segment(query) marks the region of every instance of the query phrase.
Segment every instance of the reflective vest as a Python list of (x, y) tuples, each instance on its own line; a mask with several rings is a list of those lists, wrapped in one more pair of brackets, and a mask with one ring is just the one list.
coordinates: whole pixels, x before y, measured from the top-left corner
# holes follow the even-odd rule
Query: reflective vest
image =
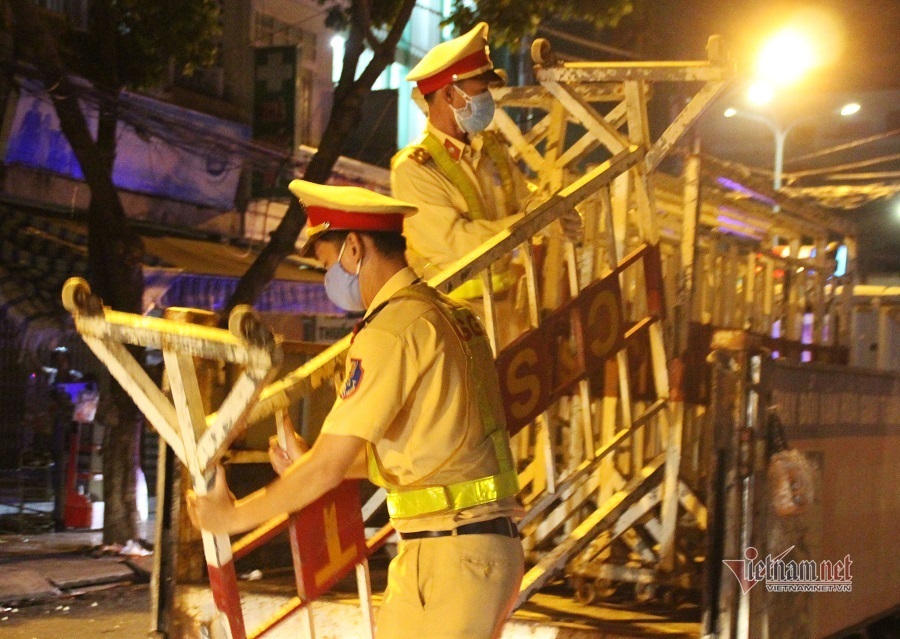
[[(413, 284), (394, 295), (391, 300), (409, 298), (427, 302), (440, 312), (453, 328), (465, 349), (469, 372), (474, 382), (476, 400), (486, 436), (491, 440), (498, 467), (497, 474), (447, 485), (407, 488), (391, 484), (384, 475), (374, 445), (369, 444), (367, 448), (368, 474), (372, 482), (387, 489), (387, 506), (391, 518), (407, 518), (446, 513), (493, 502), (506, 497), (514, 496), (519, 490), (518, 480), (511, 454), (508, 435), (504, 425), (495, 420), (488, 401), (488, 390), (476, 367), (483, 362), (485, 353), (490, 358), (490, 348), (480, 324), (468, 308), (424, 284)], [(481, 340), (482, 357), (477, 359), (474, 342)]]
[[(428, 152), (440, 170), (461, 193), (466, 203), (471, 220), (479, 220), (487, 218), (485, 205), (477, 187), (456, 160), (452, 158), (446, 148), (434, 134), (428, 131), (419, 146)], [(482, 137), (484, 150), (498, 171), (506, 202), (506, 215), (514, 214), (516, 210), (510, 210), (515, 200), (515, 191), (512, 173), (506, 152), (494, 132), (483, 132)], [(470, 299), (482, 296), (483, 286), (480, 278), (474, 278), (462, 284), (450, 293), (450, 297), (457, 299)], [(515, 284), (515, 277), (507, 270), (492, 275), (492, 287), (495, 292), (501, 292)]]

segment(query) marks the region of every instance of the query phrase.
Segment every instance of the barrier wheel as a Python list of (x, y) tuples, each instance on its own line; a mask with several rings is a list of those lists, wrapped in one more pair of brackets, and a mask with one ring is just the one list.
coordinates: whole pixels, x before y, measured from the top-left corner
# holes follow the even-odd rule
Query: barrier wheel
[(78, 277), (72, 277), (65, 282), (62, 291), (62, 302), (64, 307), (68, 312), (73, 313), (81, 309), (92, 292), (89, 285), (85, 279)]
[(248, 305), (238, 305), (232, 311), (228, 320), (228, 328), (231, 333), (238, 338), (245, 339), (249, 331), (248, 320), (252, 321), (254, 314), (252, 307)]
[(606, 600), (611, 598), (617, 593), (617, 587), (615, 583), (609, 579), (597, 578), (594, 585), (598, 597), (602, 600)]
[(657, 591), (657, 587), (655, 584), (637, 583), (634, 585), (635, 599), (638, 603), (647, 603), (651, 601), (656, 597)]
[(588, 579), (580, 578), (574, 578), (574, 584), (575, 598), (577, 602), (586, 605), (592, 604), (597, 598), (597, 591), (593, 582)]
[(556, 57), (548, 40), (544, 38), (538, 38), (532, 43), (531, 54), (533, 61), (537, 64), (544, 66), (552, 66), (556, 64)]

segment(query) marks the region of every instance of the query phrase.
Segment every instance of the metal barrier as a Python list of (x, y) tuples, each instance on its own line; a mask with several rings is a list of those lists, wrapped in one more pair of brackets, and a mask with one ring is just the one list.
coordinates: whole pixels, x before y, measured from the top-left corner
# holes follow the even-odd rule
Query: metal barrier
[[(768, 329), (776, 316), (788, 326), (787, 336), (795, 341), (798, 312), (808, 305), (834, 313), (836, 288), (824, 295), (828, 263), (821, 258), (799, 262), (799, 230), (809, 228), (815, 212), (802, 208), (793, 227), (792, 252), (786, 259), (751, 251), (702, 229), (701, 162), (695, 153), (687, 162), (680, 235), (661, 234), (652, 171), (734, 73), (712, 39), (709, 61), (660, 63), (556, 63), (547, 43), (538, 40), (533, 51), (541, 86), (499, 90), (498, 105), (547, 111), (531, 130), (522, 133), (501, 107), (495, 123), (510, 144), (513, 158), (534, 170), (544, 203), (429, 282), (445, 292), (476, 276), (483, 280), (486, 327), (496, 351), (497, 329), (491, 266), (516, 251), (523, 257), (531, 330), (496, 355), (523, 483), (525, 545), (535, 565), (523, 582), (519, 605), (571, 564), (585, 600), (614, 581), (674, 589), (697, 585), (696, 551), (689, 543), (676, 544), (676, 523), (686, 521), (702, 536), (709, 522), (700, 488), (707, 469), (682, 461), (683, 433), (703, 434), (702, 407), (684, 405), (685, 350), (691, 318)], [(230, 332), (105, 312), (75, 284), (64, 296), (86, 341), (135, 398), (141, 410), (189, 468), (195, 490), (205, 491), (206, 473), (241, 428), (283, 410), (331, 380), (342, 365), (350, 337), (341, 340), (277, 382), (267, 385), (280, 356), (276, 343), (244, 310), (232, 317)], [(206, 417), (193, 399), (192, 356), (226, 359), (244, 365), (246, 370), (219, 412)], [(650, 139), (646, 105), (652, 82), (704, 82), (701, 89), (658, 140)], [(229, 593), (216, 601), (234, 637), (243, 637), (228, 540), (203, 535), (215, 591)], [(580, 247), (550, 237), (540, 273), (530, 244), (535, 234), (575, 207), (583, 213), (587, 237)], [(142, 374), (121, 343), (162, 347), (175, 396), (174, 407)], [(813, 273), (783, 281), (779, 290), (774, 273), (777, 260)], [(581, 173), (578, 165), (591, 150), (603, 148), (609, 159)], [(825, 341), (839, 338), (842, 327), (826, 331), (824, 322), (812, 331)], [(572, 145), (566, 143), (569, 126), (585, 131)], [(758, 318), (751, 312), (762, 300), (767, 316)], [(390, 529), (383, 529), (369, 547), (383, 543)], [(615, 103), (604, 115), (594, 103)], [(815, 350), (820, 340), (799, 349)], [(777, 295), (784, 310), (774, 310)]]
[[(893, 529), (881, 523), (894, 520), (900, 503), (895, 483), (900, 453), (900, 374), (819, 364), (803, 364), (774, 359), (759, 337), (742, 331), (718, 331), (713, 337), (713, 390), (709, 416), (715, 437), (708, 451), (709, 474), (707, 504), (710, 512), (702, 635), (740, 639), (773, 633), (802, 638), (833, 636), (848, 628), (896, 612), (896, 592), (900, 587)], [(813, 488), (801, 500), (794, 496), (797, 508), (786, 512), (775, 503), (777, 473), (773, 474), (773, 417), (782, 423), (788, 446), (800, 452), (809, 476), (795, 475), (788, 485), (791, 491), (806, 483)]]

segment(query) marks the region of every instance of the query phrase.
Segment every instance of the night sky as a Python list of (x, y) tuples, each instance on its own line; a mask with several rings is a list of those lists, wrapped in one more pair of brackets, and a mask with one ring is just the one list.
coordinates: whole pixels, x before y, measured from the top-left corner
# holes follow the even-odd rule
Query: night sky
[[(701, 59), (705, 57), (705, 45), (709, 34), (719, 33), (725, 38), (726, 47), (738, 62), (739, 72), (750, 74), (758, 48), (767, 36), (802, 12), (812, 9), (826, 16), (835, 39), (829, 46), (835, 60), (827, 67), (813, 72), (800, 84), (792, 88), (792, 104), (786, 98), (781, 109), (824, 109), (824, 105), (836, 95), (852, 95), (857, 92), (900, 90), (900, 0), (819, 0), (812, 2), (749, 0), (635, 0), (635, 12), (617, 28), (603, 33), (603, 43), (640, 53), (644, 59)], [(859, 223), (861, 264), (864, 274), (869, 277), (885, 274), (900, 277), (900, 196), (892, 200), (882, 200), (844, 214)], [(877, 156), (900, 153), (900, 137), (895, 136), (878, 147)], [(832, 157), (835, 164), (874, 156), (871, 148), (854, 157)], [(900, 162), (894, 161), (867, 170), (900, 171)], [(759, 157), (745, 157), (743, 161), (770, 169), (772, 161), (759, 163)], [(763, 131), (760, 141), (762, 148), (771, 148), (771, 141)], [(797, 170), (810, 167), (791, 165), (789, 144), (786, 168)], [(719, 116), (723, 106), (716, 106), (705, 117)], [(795, 153), (799, 139), (793, 141)], [(594, 60), (597, 54), (587, 54)]]

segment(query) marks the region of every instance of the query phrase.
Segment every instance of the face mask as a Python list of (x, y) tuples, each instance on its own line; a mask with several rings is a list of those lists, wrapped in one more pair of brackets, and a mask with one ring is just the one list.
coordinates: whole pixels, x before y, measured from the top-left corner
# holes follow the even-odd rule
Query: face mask
[(366, 307), (362, 300), (359, 276), (362, 260), (358, 264), (355, 274), (348, 273), (340, 263), (346, 244), (346, 238), (338, 256), (338, 260), (326, 271), (324, 282), (326, 293), (330, 300), (339, 307), (352, 312), (365, 311)]
[(493, 119), (495, 108), (494, 101), (490, 91), (485, 91), (473, 97), (461, 90), (457, 85), (453, 85), (456, 90), (466, 101), (466, 105), (460, 108), (452, 107), (457, 124), (469, 135), (474, 135), (486, 129)]

